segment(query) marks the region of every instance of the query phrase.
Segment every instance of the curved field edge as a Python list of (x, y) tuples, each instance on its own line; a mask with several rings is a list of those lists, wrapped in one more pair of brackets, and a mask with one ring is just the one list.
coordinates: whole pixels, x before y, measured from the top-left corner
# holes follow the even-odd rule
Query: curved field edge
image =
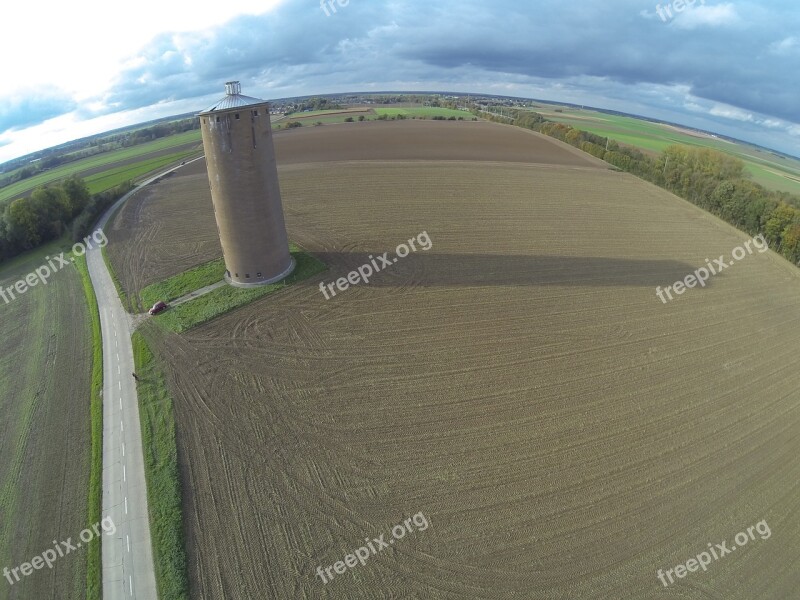
[[(102, 450), (103, 428), (102, 394), (103, 386), (103, 357), (102, 338), (98, 302), (89, 275), (85, 256), (76, 257), (75, 265), (80, 275), (90, 318), (92, 337), (92, 365), (90, 407), (91, 419), (91, 458), (87, 523), (96, 523), (102, 520)], [(87, 600), (100, 600), (102, 593), (102, 555), (101, 551), (102, 537), (98, 537), (96, 544), (89, 545), (87, 559), (87, 585), (86, 596)]]
[(136, 332), (132, 336), (132, 342), (136, 372), (139, 376), (137, 387), (140, 406), (142, 435), (155, 572), (158, 594), (160, 600), (188, 600), (188, 575), (182, 518), (181, 489), (179, 476), (173, 403), (167, 388), (164, 375), (143, 334)]
[[(174, 397), (186, 498), (187, 545), (196, 597), (301, 597), (389, 598), (393, 588), (428, 598), (497, 597), (514, 593), (537, 598), (589, 597), (640, 598), (660, 587), (654, 571), (696, 553), (697, 530), (719, 540), (762, 517), (788, 541), (798, 526), (774, 510), (754, 513), (755, 497), (787, 497), (798, 467), (780, 460), (797, 449), (787, 440), (798, 419), (786, 394), (797, 387), (790, 357), (796, 356), (797, 290), (774, 285), (767, 260), (782, 275), (790, 266), (769, 255), (743, 263), (708, 287), (664, 308), (653, 294), (654, 286), (685, 274), (689, 266), (742, 241), (739, 233), (699, 208), (631, 176), (605, 170), (581, 175), (557, 169), (450, 166), (447, 178), (440, 168), (315, 166), (314, 177), (298, 172), (281, 182), (289, 232), (341, 274), (363, 262), (367, 254), (424, 227), (434, 240), (435, 251), (406, 258), (380, 282), (352, 289), (342, 303), (326, 302), (301, 286), (216, 322), (159, 344)], [(385, 532), (403, 512), (421, 510), (434, 524), (402, 560), (362, 570), (322, 588), (312, 569), (336, 562), (362, 534)], [(791, 580), (765, 576), (767, 565), (789, 549), (776, 537), (736, 575), (748, 585), (725, 590), (734, 568), (720, 565), (702, 581), (725, 597), (788, 597)], [(150, 217), (166, 238), (142, 236), (142, 247), (167, 249), (177, 265), (175, 230), (167, 219), (178, 195), (169, 194)], [(204, 222), (183, 240), (216, 236), (209, 201)], [(129, 264), (169, 272), (154, 259)]]
[[(698, 208), (630, 175), (601, 170), (580, 173), (539, 167), (490, 168), (398, 166), (315, 167), (313, 177), (299, 171), (282, 181), (289, 234), (332, 265), (329, 281), (425, 227), (435, 245), (429, 253), (412, 254), (368, 286), (359, 286), (327, 303), (313, 286), (299, 287), (248, 308), (182, 336), (167, 336), (158, 353), (169, 362), (187, 490), (186, 525), (193, 591), (198, 598), (269, 597), (392, 598), (392, 589), (423, 598), (582, 597), (640, 598), (657, 593), (655, 570), (691, 556), (698, 529), (719, 540), (764, 517), (775, 531), (797, 531), (774, 511), (757, 513), (749, 496), (787, 494), (796, 466), (781, 467), (776, 454), (796, 417), (785, 395), (797, 381), (789, 363), (795, 349), (797, 279), (781, 292), (774, 284), (790, 267), (771, 253), (742, 263), (706, 288), (664, 307), (653, 294), (656, 284), (673, 280), (715, 250), (726, 251), (741, 241), (741, 234)], [(378, 535), (414, 511), (423, 511), (433, 525), (395, 560), (388, 555), (324, 586), (313, 570), (339, 560), (365, 535)], [(749, 583), (738, 595), (722, 588), (731, 574), (720, 565), (702, 581), (724, 597), (784, 597), (791, 581), (758, 579), (759, 567), (787, 550), (775, 537), (740, 575)], [(720, 508), (721, 498), (738, 485), (736, 504)], [(793, 379), (782, 384), (769, 376), (780, 368)], [(774, 485), (739, 485), (758, 476)], [(787, 424), (770, 432), (773, 418)], [(777, 475), (787, 467), (782, 491)]]
[[(656, 158), (648, 157), (637, 149), (630, 150), (618, 145), (616, 140), (596, 135), (587, 130), (545, 120), (538, 114), (540, 120), (528, 121), (515, 117), (509, 125), (541, 133), (610, 164), (612, 169), (623, 171), (652, 184), (693, 204), (740, 230), (753, 235), (763, 235), (768, 245), (791, 263), (800, 267), (800, 197), (770, 190), (749, 180), (745, 171), (746, 163), (740, 158), (717, 150), (699, 146), (672, 145), (668, 147)], [(616, 147), (612, 149), (608, 145), (612, 140)]]

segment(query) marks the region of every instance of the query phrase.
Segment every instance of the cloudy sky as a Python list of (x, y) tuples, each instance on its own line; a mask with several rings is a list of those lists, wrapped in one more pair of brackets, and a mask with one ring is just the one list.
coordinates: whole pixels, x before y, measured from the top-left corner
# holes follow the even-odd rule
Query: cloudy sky
[(0, 29), (0, 49), (3, 59), (0, 81), (0, 162), (79, 137), (155, 118), (202, 109), (223, 94), (224, 80), (241, 79), (244, 93), (267, 99), (346, 91), (433, 90), (511, 95), (585, 104), (659, 118), (722, 133), (800, 156), (800, 8), (795, 0), (752, 2), (706, 0), (663, 2), (648, 0), (437, 0), (340, 0), (322, 0), (247, 0), (209, 4), (146, 0), (123, 4), (100, 0), (46, 1), (37, 3), (15, 2), (4, 5)]

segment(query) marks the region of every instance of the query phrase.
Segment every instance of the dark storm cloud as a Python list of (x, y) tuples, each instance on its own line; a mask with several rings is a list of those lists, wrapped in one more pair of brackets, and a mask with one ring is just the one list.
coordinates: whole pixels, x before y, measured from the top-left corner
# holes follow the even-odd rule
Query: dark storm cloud
[(640, 84), (684, 85), (697, 97), (800, 122), (800, 79), (790, 76), (800, 55), (791, 42), (779, 45), (800, 30), (797, 9), (787, 2), (777, 2), (768, 8), (742, 3), (727, 3), (707, 0), (666, 23), (656, 15), (657, 2), (646, 0), (616, 0), (612, 2), (568, 2), (549, 0), (523, 4), (515, 0), (465, 0), (431, 3), (414, 0), (387, 2), (352, 0), (328, 18), (316, 2), (290, 2), (269, 15), (240, 17), (202, 35), (164, 35), (152, 41), (143, 55), (143, 65), (125, 70), (106, 100), (113, 110), (142, 107), (160, 101), (206, 95), (230, 77), (281, 85), (304, 80), (320, 89), (347, 82), (358, 88), (371, 81), (410, 79), (426, 82), (471, 79), (478, 85), (489, 76), (508, 74), (556, 82), (585, 75), (633, 86)]
[[(444, 0), (434, 3), (416, 0), (353, 0), (327, 17), (317, 0), (291, 0), (262, 16), (241, 16), (203, 32), (161, 34), (149, 42), (139, 55), (130, 59), (104, 97), (81, 103), (76, 116), (81, 119), (179, 101), (180, 111), (202, 109), (222, 95), (222, 84), (228, 79), (241, 79), (246, 94), (267, 98), (346, 91), (425, 90), (466, 91), (532, 96), (616, 109), (675, 121), (766, 144), (774, 143), (797, 154), (800, 117), (800, 79), (794, 75), (800, 56), (800, 12), (789, 0), (775, 0), (766, 6), (735, 0), (695, 0), (695, 5), (666, 22), (657, 16), (657, 8), (671, 4), (663, 0), (622, 0), (592, 1)], [(0, 107), (0, 130), (30, 125), (75, 108), (74, 103), (60, 97), (27, 100)]]
[(440, 9), (434, 19), (413, 26), (410, 18), (394, 41), (398, 43), (409, 30), (414, 32), (403, 49), (403, 56), (435, 67), (450, 69), (467, 65), (494, 72), (504, 72), (556, 80), (583, 75), (604, 78), (626, 84), (687, 85), (692, 95), (800, 122), (800, 78), (791, 76), (799, 59), (798, 46), (791, 45), (782, 55), (770, 47), (800, 31), (797, 5), (778, 2), (766, 9), (742, 3), (726, 3), (707, 0), (704, 6), (686, 10), (667, 24), (655, 14), (657, 2), (539, 2), (533, 7), (520, 8), (519, 2), (462, 0), (446, 22)]
[(142, 64), (123, 71), (111, 92), (104, 100), (115, 110), (143, 107), (161, 101), (195, 97), (223, 90), (221, 83), (231, 78), (243, 80), (258, 80), (271, 77), (287, 78), (286, 71), (296, 67), (302, 67), (301, 76), (310, 75), (316, 70), (329, 74), (330, 68), (325, 66), (331, 59), (330, 49), (349, 36), (365, 35), (376, 14), (359, 25), (349, 21), (329, 22), (317, 4), (302, 3), (285, 5), (269, 15), (239, 17), (214, 30), (198, 34), (161, 35), (150, 43), (143, 56)]

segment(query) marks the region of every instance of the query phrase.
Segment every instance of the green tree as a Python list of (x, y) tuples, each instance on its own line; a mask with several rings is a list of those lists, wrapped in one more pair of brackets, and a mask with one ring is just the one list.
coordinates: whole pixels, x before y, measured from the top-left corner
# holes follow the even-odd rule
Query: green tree
[(782, 235), (782, 242), (783, 240), (782, 252), (783, 256), (790, 260), (797, 265), (800, 266), (800, 224), (797, 223), (787, 226)]
[(765, 236), (770, 246), (777, 250), (781, 249), (783, 240), (783, 235), (792, 223), (797, 222), (800, 215), (797, 210), (787, 204), (780, 202), (767, 217), (764, 227)]
[(74, 217), (80, 213), (87, 205), (91, 197), (87, 186), (83, 179), (73, 175), (67, 179), (61, 184), (69, 199), (71, 213), (69, 217)]
[(30, 201), (40, 220), (40, 226), (41, 241), (47, 241), (61, 235), (73, 215), (69, 197), (62, 187), (58, 186), (39, 187), (30, 195)]
[(37, 211), (30, 197), (15, 199), (8, 207), (6, 214), (7, 227), (11, 241), (19, 250), (29, 250), (41, 244), (43, 225), (41, 216)]

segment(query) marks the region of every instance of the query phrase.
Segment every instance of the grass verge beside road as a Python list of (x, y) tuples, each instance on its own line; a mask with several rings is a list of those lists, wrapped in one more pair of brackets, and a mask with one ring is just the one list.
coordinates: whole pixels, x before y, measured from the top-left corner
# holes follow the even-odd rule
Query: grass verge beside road
[[(207, 294), (168, 310), (156, 317), (158, 324), (174, 332), (180, 333), (200, 324), (208, 322), (221, 315), (324, 271), (328, 268), (324, 263), (294, 244), (290, 244), (290, 251), (296, 262), (296, 268), (290, 276), (278, 283), (252, 288), (237, 288), (227, 285), (216, 289)], [(140, 294), (143, 304), (152, 306), (158, 300), (171, 300), (223, 279), (225, 269), (223, 259), (217, 259), (156, 284), (146, 287)]]
[(107, 246), (103, 246), (101, 251), (104, 262), (114, 284), (123, 307), (130, 311), (135, 309), (131, 306), (130, 300), (123, 288), (111, 261), (110, 261), (106, 251)]
[[(96, 523), (102, 521), (102, 459), (103, 419), (102, 401), (103, 379), (103, 352), (99, 310), (96, 297), (89, 275), (85, 256), (76, 257), (75, 264), (80, 275), (90, 318), (92, 337), (92, 367), (90, 401), (91, 427), (91, 456), (87, 523)], [(87, 545), (87, 587), (86, 596), (87, 600), (100, 600), (102, 593), (102, 556), (101, 552), (102, 536), (98, 536), (96, 543)]]
[(224, 258), (219, 258), (204, 264), (200, 265), (164, 281), (149, 285), (141, 291), (142, 306), (149, 307), (160, 300), (170, 302), (192, 292), (221, 281), (225, 271)]
[(187, 566), (182, 517), (181, 490), (179, 476), (173, 407), (164, 375), (145, 339), (141, 333), (135, 332), (132, 337), (133, 352), (136, 372), (139, 376), (137, 387), (139, 400), (149, 513), (158, 596), (160, 600), (189, 600)]

